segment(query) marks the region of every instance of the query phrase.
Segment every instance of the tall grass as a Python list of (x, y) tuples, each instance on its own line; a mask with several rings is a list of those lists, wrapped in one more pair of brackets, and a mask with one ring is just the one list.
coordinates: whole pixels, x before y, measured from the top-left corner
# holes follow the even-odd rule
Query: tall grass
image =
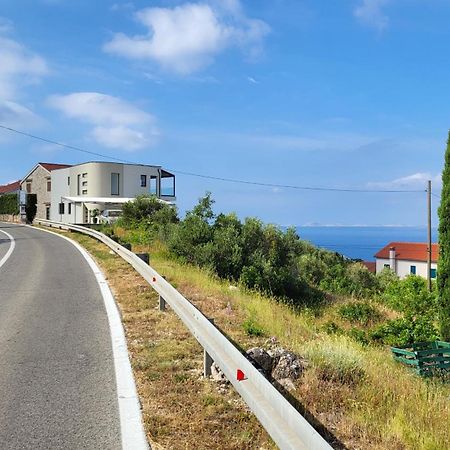
[[(230, 290), (229, 282), (222, 281), (203, 270), (169, 259), (163, 245), (153, 245), (139, 248), (151, 252), (151, 264), (174, 283), (192, 286), (205, 297), (228, 299), (242, 311), (245, 317), (253, 321), (270, 336), (276, 336), (283, 346), (307, 357), (310, 366), (298, 388), (299, 401), (320, 416), (329, 417), (330, 425), (349, 448), (381, 449), (444, 450), (449, 449), (450, 435), (450, 386), (439, 382), (420, 378), (408, 369), (393, 361), (388, 348), (373, 346), (363, 346), (345, 336), (329, 335), (323, 331), (323, 323), (336, 319), (339, 306), (331, 303), (322, 309), (320, 316), (313, 310), (307, 309), (298, 310), (261, 294), (250, 292), (242, 288)], [(235, 326), (242, 332), (242, 323)], [(392, 314), (386, 310), (382, 314)]]

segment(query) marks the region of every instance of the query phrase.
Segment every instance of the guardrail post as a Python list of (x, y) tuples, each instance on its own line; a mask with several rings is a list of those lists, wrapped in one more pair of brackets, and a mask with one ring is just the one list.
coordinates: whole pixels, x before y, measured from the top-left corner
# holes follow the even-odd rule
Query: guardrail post
[[(204, 350), (204, 378), (208, 378), (210, 377), (212, 373), (211, 371), (211, 367), (214, 362), (214, 361), (211, 357), (207, 352), (208, 351)], [(214, 324), (214, 320), (215, 319), (212, 318), (208, 319), (212, 324)]]
[(159, 310), (161, 311), (165, 311), (166, 309), (166, 302), (164, 298), (160, 295), (159, 296)]

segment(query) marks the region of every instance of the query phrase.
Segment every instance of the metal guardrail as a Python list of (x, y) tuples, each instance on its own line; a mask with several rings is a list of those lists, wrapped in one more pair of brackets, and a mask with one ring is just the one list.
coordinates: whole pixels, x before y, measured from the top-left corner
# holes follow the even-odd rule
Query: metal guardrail
[[(102, 242), (131, 265), (171, 307), (204, 349), (217, 364), (234, 387), (250, 408), (276, 444), (282, 449), (313, 450), (331, 450), (332, 448), (312, 426), (222, 333), (191, 303), (152, 268), (144, 262), (133, 253), (100, 232), (81, 226), (39, 219), (35, 219), (34, 223), (60, 229), (76, 231), (90, 236)], [(238, 369), (245, 373), (245, 380), (237, 381), (237, 373)]]

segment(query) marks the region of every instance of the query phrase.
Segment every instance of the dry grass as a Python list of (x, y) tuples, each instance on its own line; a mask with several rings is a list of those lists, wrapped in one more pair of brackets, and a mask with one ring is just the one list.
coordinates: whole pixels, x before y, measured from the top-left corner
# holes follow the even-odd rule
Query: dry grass
[[(84, 235), (71, 233), (70, 237), (85, 247), (95, 259), (104, 272), (122, 313), (133, 370), (143, 411), (144, 425), (149, 441), (154, 449), (272, 449), (276, 447), (258, 421), (231, 387), (222, 389), (214, 381), (202, 379), (203, 352), (201, 347), (173, 312), (169, 309), (165, 312), (159, 312), (157, 295), (139, 275), (123, 260), (110, 252), (106, 246)], [(232, 323), (236, 320), (234, 311), (230, 311), (223, 299), (202, 298), (196, 293), (192, 292), (200, 304), (214, 304), (204, 310), (219, 319), (220, 324)]]

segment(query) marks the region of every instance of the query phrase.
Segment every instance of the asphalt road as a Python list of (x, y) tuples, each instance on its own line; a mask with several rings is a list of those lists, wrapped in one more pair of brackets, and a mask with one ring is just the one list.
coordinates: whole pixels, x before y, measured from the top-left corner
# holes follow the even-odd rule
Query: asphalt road
[[(15, 251), (0, 269), (0, 449), (121, 449), (119, 414), (110, 335), (106, 313), (99, 287), (92, 271), (77, 249), (65, 240), (47, 233), (26, 227), (0, 223), (0, 229), (9, 232), (16, 241)], [(10, 241), (0, 232), (0, 261), (8, 250)]]

